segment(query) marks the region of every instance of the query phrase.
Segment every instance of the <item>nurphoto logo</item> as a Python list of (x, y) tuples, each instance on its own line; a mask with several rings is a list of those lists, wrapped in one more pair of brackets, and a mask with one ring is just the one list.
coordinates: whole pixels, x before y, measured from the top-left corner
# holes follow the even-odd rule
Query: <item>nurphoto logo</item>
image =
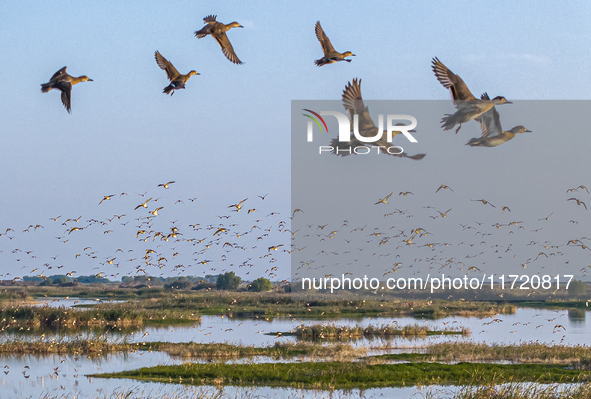
[[(308, 109), (303, 110), (313, 115), (302, 114), (311, 120), (307, 124), (307, 142), (313, 142), (314, 122), (322, 132), (328, 133), (328, 126), (322, 116), (332, 116), (336, 117), (339, 128), (338, 137), (338, 143), (345, 143), (360, 144), (344, 149), (350, 153), (361, 154), (366, 154), (371, 151), (370, 146), (365, 144), (375, 144), (371, 146), (377, 149), (379, 154), (381, 148), (392, 154), (399, 154), (403, 152), (402, 147), (390, 145), (394, 136), (401, 133), (412, 143), (418, 142), (411, 133), (417, 125), (417, 119), (411, 115), (399, 114), (388, 114), (386, 117), (386, 130), (384, 130), (384, 119), (383, 114), (379, 114), (378, 119), (378, 128), (374, 126), (360, 130), (359, 125), (359, 118), (358, 114), (354, 114), (352, 124), (348, 116), (340, 112), (334, 111), (322, 111), (318, 113)], [(343, 151), (343, 147), (323, 146), (319, 146), (319, 153), (328, 152)], [(410, 121), (410, 124), (394, 123), (394, 121)], [(389, 152), (396, 149), (399, 152), (393, 153)], [(352, 129), (353, 135), (350, 134)]]

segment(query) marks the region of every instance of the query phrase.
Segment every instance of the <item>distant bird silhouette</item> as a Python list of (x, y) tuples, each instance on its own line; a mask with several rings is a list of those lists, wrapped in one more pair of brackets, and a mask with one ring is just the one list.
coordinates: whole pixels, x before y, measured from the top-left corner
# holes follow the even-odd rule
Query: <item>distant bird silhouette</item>
[(111, 195), (108, 195), (104, 196), (104, 197), (99, 203), (99, 205), (103, 202), (107, 200), (110, 200), (115, 194)]
[(494, 208), (496, 208), (493, 204), (484, 199), (477, 200), (471, 199), (471, 201), (480, 202), (481, 202), (486, 205), (488, 204), (489, 205), (493, 207)]
[(583, 205), (587, 211), (587, 207), (585, 203), (579, 199), (575, 198), (570, 198), (566, 201), (570, 201), (572, 200), (576, 201), (577, 205)]
[(392, 191), (391, 193), (386, 196), (383, 198), (378, 200), (374, 205), (381, 204), (379, 203), (385, 204), (389, 204), (388, 200), (393, 193)]
[(171, 184), (175, 183), (175, 181), (169, 181), (169, 182), (161, 184), (158, 184), (158, 187), (162, 187), (166, 189), (168, 189)]
[(439, 186), (439, 187), (436, 191), (436, 193), (440, 191), (442, 189), (447, 189), (453, 192), (453, 188), (452, 190), (450, 187), (443, 184)]

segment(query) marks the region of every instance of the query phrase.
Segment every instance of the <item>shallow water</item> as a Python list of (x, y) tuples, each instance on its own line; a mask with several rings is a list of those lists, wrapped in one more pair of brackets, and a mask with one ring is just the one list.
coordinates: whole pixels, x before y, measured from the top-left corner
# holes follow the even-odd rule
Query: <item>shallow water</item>
[[(458, 317), (454, 316), (436, 320), (416, 319), (412, 317), (379, 317), (324, 319), (280, 317), (270, 318), (263, 317), (242, 319), (223, 316), (202, 316), (200, 323), (168, 327), (153, 326), (110, 330), (110, 334), (115, 337), (131, 334), (133, 342), (140, 341), (199, 342), (203, 343), (222, 342), (257, 346), (273, 344), (278, 341), (283, 342), (296, 342), (296, 337), (280, 337), (264, 335), (268, 333), (291, 331), (301, 324), (310, 325), (320, 323), (351, 326), (386, 325), (397, 323), (401, 326), (416, 324), (426, 324), (434, 329), (457, 328), (464, 327), (470, 329), (472, 333), (468, 336), (455, 335), (420, 337), (388, 337), (364, 338), (350, 342), (359, 345), (378, 345), (389, 344), (402, 347), (421, 345), (433, 342), (466, 340), (490, 343), (517, 343), (525, 341), (537, 341), (545, 343), (561, 343), (569, 345), (586, 344), (591, 343), (591, 339), (587, 339), (587, 335), (591, 335), (591, 317), (587, 317), (590, 311), (548, 310), (544, 309), (518, 308), (515, 314), (500, 314), (489, 317)], [(82, 304), (95, 304), (94, 299), (71, 298), (42, 298), (38, 300), (39, 305), (71, 307)], [(60, 335), (79, 334), (81, 330), (57, 329), (48, 334)]]
[[(0, 358), (0, 367), (9, 374), (0, 376), (0, 398), (38, 398), (49, 395), (67, 398), (85, 398), (108, 394), (123, 390), (133, 389), (150, 397), (157, 397), (167, 393), (179, 395), (179, 397), (194, 397), (198, 393), (210, 393), (221, 392), (218, 388), (188, 386), (176, 383), (169, 384), (142, 382), (124, 379), (101, 379), (85, 377), (86, 374), (120, 371), (162, 364), (182, 364), (182, 360), (172, 358), (163, 353), (140, 352), (127, 354), (114, 354), (95, 358), (56, 355), (42, 356), (4, 356)], [(326, 391), (272, 388), (268, 387), (225, 387), (220, 390), (226, 398), (339, 398), (343, 397), (360, 398), (376, 398), (380, 397), (395, 398), (407, 398), (427, 390), (423, 388), (395, 388), (344, 391)], [(445, 390), (451, 390), (446, 386)]]
[(120, 300), (115, 300), (103, 297), (92, 299), (76, 297), (61, 298), (42, 297), (44, 298), (36, 298), (33, 306), (41, 306), (58, 307), (62, 306), (67, 307), (73, 307), (81, 305), (94, 305), (98, 303), (121, 303), (126, 301)]
[[(520, 308), (513, 314), (501, 314), (485, 318), (469, 317), (451, 317), (435, 320), (418, 320), (411, 317), (357, 318), (327, 319), (302, 319), (281, 317), (265, 319), (261, 318), (240, 319), (217, 316), (203, 316), (200, 322), (181, 326), (147, 326), (130, 329), (109, 329), (108, 335), (114, 340), (125, 338), (132, 342), (152, 342), (156, 341), (208, 343), (223, 342), (244, 345), (266, 346), (279, 342), (296, 342), (298, 338), (290, 336), (265, 335), (269, 333), (291, 331), (301, 324), (310, 325), (319, 323), (354, 326), (380, 325), (391, 325), (396, 323), (400, 326), (416, 324), (429, 326), (434, 329), (457, 328), (464, 327), (471, 330), (471, 334), (466, 336), (456, 335), (418, 337), (384, 337), (366, 338), (350, 341), (353, 345), (372, 346), (414, 347), (436, 342), (455, 342), (470, 341), (507, 344), (528, 341), (536, 341), (550, 344), (583, 345), (591, 343), (591, 317), (586, 317), (590, 312)], [(100, 328), (91, 330), (62, 329), (45, 330), (47, 337), (61, 337), (66, 336), (102, 334), (105, 330)], [(37, 332), (12, 329), (9, 334), (36, 336)]]
[[(125, 336), (130, 342), (157, 341), (210, 343), (223, 342), (246, 345), (263, 346), (272, 345), (276, 342), (296, 342), (296, 337), (280, 337), (264, 335), (269, 332), (288, 331), (302, 324), (326, 323), (340, 325), (379, 325), (397, 323), (402, 326), (409, 324), (427, 324), (437, 329), (458, 325), (472, 330), (471, 336), (431, 336), (423, 338), (407, 338), (401, 337), (354, 340), (354, 345), (377, 346), (385, 345), (395, 348), (411, 348), (435, 342), (450, 341), (463, 341), (507, 344), (531, 341), (537, 341), (550, 344), (589, 345), (591, 335), (591, 322), (589, 313), (519, 308), (515, 314), (505, 314), (482, 318), (451, 317), (434, 321), (417, 320), (410, 317), (395, 318), (372, 318), (331, 320), (279, 318), (269, 319), (230, 319), (226, 317), (204, 316), (199, 324), (179, 327), (142, 327), (132, 336), (112, 331), (108, 334), (114, 341)], [(186, 360), (171, 357), (164, 353), (137, 352), (126, 354), (113, 354), (94, 358), (56, 355), (40, 356), (24, 356), (4, 355), (0, 357), (0, 369), (9, 373), (0, 375), (0, 398), (38, 398), (47, 393), (72, 397), (91, 397), (104, 392), (112, 393), (118, 388), (133, 388), (153, 392), (154, 397), (166, 392), (175, 392), (179, 389), (189, 389), (176, 384), (142, 383), (131, 380), (107, 380), (85, 378), (85, 374), (120, 371), (161, 364), (179, 364)], [(287, 389), (226, 387), (222, 391), (232, 397), (307, 398), (330, 397), (330, 392)], [(422, 398), (426, 391), (418, 388), (387, 388), (348, 393), (335, 391), (331, 396), (338, 399), (347, 395), (354, 397)], [(46, 334), (46, 340), (52, 336), (73, 337), (72, 332), (63, 330)], [(234, 360), (238, 362), (267, 362), (273, 359), (261, 357), (256, 359)], [(195, 388), (191, 388), (179, 397), (193, 397)], [(18, 333), (5, 334), (5, 336), (24, 336)], [(444, 388), (450, 395), (454, 388)], [(445, 397), (438, 392), (437, 397)], [(26, 337), (35, 336), (29, 333)]]
[(521, 308), (514, 314), (502, 314), (484, 318), (450, 317), (437, 320), (418, 320), (411, 317), (387, 318), (337, 319), (339, 320), (279, 318), (269, 319), (231, 319), (214, 316), (203, 316), (200, 323), (190, 326), (160, 327), (142, 327), (134, 336), (133, 341), (142, 341), (197, 342), (202, 343), (225, 342), (246, 345), (271, 345), (277, 342), (296, 342), (297, 338), (288, 336), (270, 336), (265, 333), (290, 331), (302, 324), (308, 325), (322, 323), (341, 325), (389, 325), (395, 323), (401, 326), (412, 324), (425, 324), (436, 329), (463, 327), (470, 329), (472, 333), (468, 336), (456, 335), (417, 337), (394, 337), (364, 338), (350, 342), (359, 345), (380, 346), (386, 344), (396, 347), (413, 347), (435, 342), (447, 342), (470, 341), (507, 344), (528, 341), (537, 341), (550, 344), (560, 343), (568, 345), (591, 344), (591, 317), (585, 317), (590, 313), (574, 314), (566, 310), (544, 310)]

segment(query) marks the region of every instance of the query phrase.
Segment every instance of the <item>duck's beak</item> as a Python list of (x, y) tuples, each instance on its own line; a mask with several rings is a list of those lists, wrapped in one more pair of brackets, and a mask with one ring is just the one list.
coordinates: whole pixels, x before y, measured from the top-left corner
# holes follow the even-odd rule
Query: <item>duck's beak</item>
[(94, 80), (89, 78), (88, 81), (92, 81)]
[(506, 101), (505, 104), (511, 104), (514, 103), (510, 101)]
[(531, 133), (533, 131), (529, 130), (525, 130), (525, 132), (530, 132)]

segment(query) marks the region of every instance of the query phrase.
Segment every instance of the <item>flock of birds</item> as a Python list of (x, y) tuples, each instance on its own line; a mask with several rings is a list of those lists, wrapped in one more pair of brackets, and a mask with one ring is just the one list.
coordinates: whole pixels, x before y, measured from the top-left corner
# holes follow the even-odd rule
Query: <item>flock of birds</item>
[[(453, 114), (447, 115), (442, 119), (443, 130), (451, 130), (457, 125), (456, 134), (461, 128), (462, 124), (474, 120), (480, 123), (482, 133), (481, 137), (471, 139), (466, 145), (490, 147), (498, 146), (512, 139), (518, 134), (530, 131), (523, 126), (517, 126), (507, 131), (503, 130), (496, 106), (511, 103), (501, 96), (490, 99), (487, 93), (482, 93), (480, 100), (474, 96), (461, 78), (446, 67), (437, 57), (432, 62), (432, 68), (439, 82), (450, 92), (457, 111)], [(359, 115), (359, 131), (362, 136), (375, 137), (378, 129), (372, 121), (367, 108), (363, 103), (360, 87), (360, 80), (354, 79), (352, 83), (348, 83), (343, 94), (343, 101), (352, 124), (354, 114)], [(217, 15), (210, 15), (204, 18), (205, 26), (194, 33), (197, 38), (203, 38), (209, 35), (215, 39), (227, 59), (236, 64), (242, 64), (228, 38), (226, 32), (233, 28), (244, 28), (237, 22), (226, 24), (217, 21)], [(71, 96), (72, 86), (81, 82), (93, 81), (87, 75), (73, 77), (66, 72), (67, 67), (63, 67), (52, 76), (49, 82), (41, 85), (43, 94), (55, 88), (61, 92), (61, 100), (67, 111), (71, 113)], [(163, 93), (173, 95), (176, 90), (183, 89), (191, 76), (200, 75), (194, 69), (185, 74), (181, 74), (169, 60), (156, 50), (155, 57), (157, 65), (166, 72), (170, 84), (164, 88)], [(352, 62), (347, 57), (356, 56), (351, 51), (339, 52), (335, 50), (319, 21), (315, 25), (316, 37), (320, 43), (324, 56), (315, 61), (315, 65), (321, 66), (341, 61)], [(409, 156), (404, 153), (391, 153), (391, 155), (419, 160), (423, 158), (425, 154)], [(386, 141), (385, 132), (382, 137), (375, 145), (381, 147), (388, 148), (393, 145)], [(336, 139), (333, 143), (333, 148), (342, 147), (344, 143), (338, 143)], [(353, 138), (355, 145), (364, 144)], [(337, 151), (336, 155), (347, 155), (347, 153)]]
[[(54, 273), (74, 278), (84, 274), (117, 281), (124, 276), (218, 275), (230, 271), (252, 280), (262, 276), (277, 281), (278, 271), (277, 262), (290, 253), (288, 247), (289, 219), (269, 207), (268, 194), (242, 198), (222, 206), (217, 215), (187, 216), (198, 214), (203, 205), (200, 198), (179, 198), (173, 194), (177, 182), (169, 181), (158, 185), (156, 193), (129, 194), (125, 193), (104, 195), (97, 203), (96, 215), (89, 217), (78, 215), (67, 217), (60, 215), (50, 217), (44, 222), (37, 222), (22, 226), (0, 226), (0, 261), (3, 266), (0, 278), (16, 282), (27, 276), (46, 278)], [(257, 264), (256, 275), (250, 271)]]
[[(243, 64), (236, 54), (226, 32), (233, 28), (244, 28), (241, 24), (237, 22), (226, 24), (219, 22), (216, 15), (209, 15), (203, 19), (205, 26), (201, 29), (195, 32), (195, 36), (199, 39), (209, 36), (213, 37), (219, 45), (223, 53), (229, 61), (235, 64)], [(66, 71), (67, 67), (63, 67), (53, 75), (47, 83), (42, 84), (42, 92), (46, 93), (53, 89), (61, 91), (61, 100), (67, 111), (71, 113), (71, 95), (72, 87), (81, 82), (94, 81), (85, 75), (77, 77), (69, 75)], [(158, 66), (165, 71), (170, 82), (169, 86), (164, 89), (162, 93), (173, 95), (175, 90), (184, 89), (187, 82), (191, 76), (200, 75), (194, 69), (186, 74), (181, 74), (169, 60), (156, 51), (155, 58)], [(354, 56), (350, 50), (342, 53), (336, 51), (318, 21), (315, 27), (316, 35), (321, 45), (324, 55), (323, 57), (315, 61), (316, 66), (321, 66), (341, 61), (352, 62), (345, 57)]]
[[(456, 112), (445, 116), (441, 121), (444, 131), (456, 128), (456, 134), (466, 122), (478, 121), (482, 133), (481, 137), (471, 139), (466, 145), (489, 147), (498, 146), (512, 139), (518, 134), (531, 131), (520, 125), (506, 131), (502, 128), (497, 106), (512, 103), (504, 97), (498, 96), (491, 99), (486, 92), (477, 99), (462, 79), (448, 68), (437, 58), (432, 59), (432, 69), (438, 81), (450, 92)], [(187, 239), (181, 235), (179, 227), (174, 223), (166, 231), (153, 229), (154, 218), (158, 217), (165, 207), (156, 205), (147, 216), (138, 218), (135, 235), (138, 241), (188, 241), (193, 245), (204, 245), (204, 249), (192, 253), (200, 256), (212, 245), (220, 246), (226, 251), (237, 248), (244, 249), (239, 243), (224, 239), (229, 233), (238, 238), (254, 231), (263, 220), (255, 219), (253, 225), (246, 228), (235, 225), (209, 224), (204, 228), (211, 231), (211, 237), (194, 237)], [(379, 132), (363, 102), (360, 79), (353, 79), (343, 90), (342, 101), (352, 124), (354, 115), (358, 115), (359, 133), (366, 137), (375, 137)], [(242, 64), (229, 40), (227, 33), (231, 28), (244, 28), (238, 21), (227, 24), (219, 22), (214, 14), (204, 18), (204, 27), (194, 33), (197, 38), (213, 37), (228, 60), (236, 64)], [(85, 76), (71, 77), (64, 67), (53, 75), (49, 82), (41, 85), (43, 93), (55, 89), (60, 90), (62, 101), (67, 110), (71, 112), (71, 91), (74, 84), (93, 80)], [(374, 227), (370, 235), (381, 246), (392, 240), (396, 240), (400, 243), (393, 248), (398, 250), (402, 243), (409, 247), (431, 234), (423, 228), (401, 229), (398, 234), (386, 234), (383, 227)], [(315, 65), (320, 66), (342, 61), (351, 62), (348, 57), (356, 56), (351, 51), (337, 52), (318, 21), (315, 26), (315, 33), (323, 52), (323, 57), (315, 61)], [(182, 75), (160, 52), (155, 51), (156, 64), (165, 71), (170, 83), (162, 92), (173, 95), (176, 90), (183, 89), (190, 77), (200, 74), (194, 70)], [(63, 223), (67, 230), (57, 238), (66, 244), (71, 234), (92, 228), (96, 225), (110, 226), (116, 218), (122, 224), (130, 223), (127, 216), (116, 214), (107, 221), (89, 218), (84, 226), (79, 224), (80, 218), (68, 219)], [(424, 262), (443, 269), (455, 263), (460, 271), (485, 271), (484, 265), (466, 266), (463, 261), (431, 257), (416, 258), (414, 263)], [(149, 248), (141, 258), (144, 262), (135, 268), (137, 272), (148, 273), (146, 266), (161, 267), (168, 259), (162, 254)], [(576, 237), (566, 243), (554, 244), (547, 241), (531, 241), (531, 246), (542, 246), (546, 249), (557, 249), (572, 245), (587, 250), (586, 237)], [(520, 221), (488, 226), (498, 231), (505, 227), (509, 228), (509, 234), (516, 234), (519, 229), (526, 230), (527, 222)], [(305, 237), (316, 237), (318, 241), (334, 239), (341, 229), (334, 227), (330, 234), (314, 234), (310, 231)], [(454, 244), (439, 242), (426, 242), (419, 246), (443, 253), (444, 248)], [(549, 255), (542, 251), (535, 256), (520, 261), (523, 268), (540, 257), (561, 256), (561, 251), (556, 250)], [(281, 250), (291, 253), (286, 244), (273, 242), (267, 245), (265, 257), (276, 251)], [(336, 139), (332, 142), (335, 154), (345, 156), (350, 153), (337, 151), (344, 145), (364, 145), (352, 136), (353, 143), (339, 143)], [(285, 219), (266, 230), (275, 229), (281, 233), (290, 232), (294, 240), (298, 230), (291, 232)], [(486, 237), (494, 232), (472, 226), (462, 225), (462, 231), (476, 229), (475, 236)], [(451, 208), (444, 211), (435, 209), (431, 219), (449, 218), (453, 214)], [(148, 208), (157, 201), (150, 197), (135, 207), (134, 211)], [(385, 140), (386, 134), (382, 131), (382, 137), (374, 144), (387, 149), (394, 146)], [(101, 265), (116, 265), (116, 255), (103, 256)], [(419, 160), (426, 154), (408, 155), (404, 152), (391, 155)], [(398, 209), (384, 216), (402, 216), (406, 218), (414, 216)], [(235, 212), (240, 212), (245, 205), (246, 199), (229, 206)], [(580, 198), (572, 197), (567, 199), (586, 209), (587, 205)], [(77, 257), (83, 253), (96, 259), (100, 257), (85, 247)], [(389, 205), (390, 194), (378, 200), (375, 204)], [(195, 263), (205, 265), (213, 260), (193, 257)], [(199, 224), (190, 223), (195, 233), (203, 229)], [(491, 203), (483, 199), (471, 199), (493, 208)], [(22, 232), (36, 231), (39, 225), (33, 224)], [(99, 203), (112, 200), (115, 195), (106, 195)], [(399, 270), (402, 264), (395, 261), (392, 271)], [(510, 212), (509, 206), (502, 206), (501, 213)], [(253, 258), (249, 257), (241, 265), (250, 265)], [(502, 249), (497, 244), (492, 247), (496, 254)], [(174, 268), (183, 271), (188, 267), (182, 264)], [(360, 227), (350, 231), (362, 233), (366, 230)], [(474, 258), (487, 253), (483, 251), (467, 258)], [(12, 229), (8, 228), (0, 237), (7, 236)], [(165, 189), (175, 182), (160, 184)], [(443, 184), (436, 190), (451, 189)], [(409, 192), (400, 192), (401, 196), (413, 195)], [(274, 276), (275, 269), (271, 268), (269, 276)], [(513, 250), (511, 243), (504, 252)], [(274, 217), (275, 212), (271, 212), (266, 217)], [(113, 229), (106, 229), (104, 234), (110, 233)], [(303, 250), (292, 244), (292, 249)], [(366, 240), (366, 244), (373, 244), (372, 240)], [(43, 277), (48, 268), (39, 274)], [(314, 230), (313, 225), (308, 225), (308, 229)], [(212, 267), (211, 272), (220, 270)], [(255, 212), (253, 207), (247, 213)], [(587, 187), (580, 186), (574, 191)], [(586, 273), (587, 269), (583, 268), (581, 272)], [(18, 248), (11, 253), (20, 252)], [(390, 230), (398, 227), (391, 225)], [(60, 217), (53, 219), (56, 223)], [(534, 233), (540, 230), (529, 230)], [(257, 239), (265, 239), (263, 235)], [(173, 259), (177, 253), (173, 251)], [(319, 225), (316, 229), (323, 230)]]
[[(393, 202), (393, 191), (364, 205), (366, 211), (362, 213), (351, 210), (346, 219), (337, 213), (324, 212), (322, 220), (303, 214), (292, 219), (292, 282), (309, 277), (319, 278), (348, 276), (359, 277), (365, 275), (378, 278), (383, 281), (390, 277), (431, 276), (485, 275), (498, 277), (503, 274), (550, 276), (569, 274), (586, 277), (591, 271), (591, 240), (582, 227), (589, 223), (584, 202), (578, 197), (590, 194), (585, 185), (563, 190), (564, 202), (581, 206), (566, 206), (557, 217), (554, 212), (534, 218), (515, 215), (525, 210), (512, 210), (510, 204), (501, 204), (482, 198), (459, 199), (451, 186), (443, 184), (434, 188), (428, 201), (422, 193), (399, 191), (397, 201)], [(538, 298), (555, 296), (559, 293), (565, 293), (564, 286), (557, 288), (555, 279), (551, 289), (541, 289), (538, 284), (526, 285), (528, 296)], [(476, 211), (482, 219), (474, 221), (469, 215)], [(577, 198), (570, 196), (578, 192)]]
[(461, 124), (474, 120), (480, 123), (482, 134), (481, 138), (473, 138), (466, 144), (472, 146), (479, 146), (492, 147), (500, 145), (512, 139), (519, 133), (532, 132), (521, 125), (514, 127), (508, 131), (504, 131), (501, 126), (499, 113), (496, 109), (496, 105), (507, 104), (512, 104), (501, 96), (490, 99), (487, 93), (481, 94), (481, 99), (477, 99), (470, 91), (467, 86), (461, 78), (446, 67), (437, 57), (432, 60), (432, 68), (438, 80), (445, 88), (449, 89), (455, 106), (458, 110), (453, 114), (445, 116), (442, 120), (444, 130), (452, 130), (457, 124), (456, 135), (461, 128)]
[[(380, 269), (379, 278), (404, 270), (413, 275), (433, 271), (463, 273), (496, 273), (499, 265), (513, 265), (519, 270), (538, 266), (537, 274), (574, 268), (569, 259), (573, 256), (591, 257), (591, 240), (567, 231), (579, 231), (587, 223), (584, 196), (590, 193), (585, 185), (567, 189), (564, 201), (578, 206), (568, 208), (569, 220), (557, 220), (566, 236), (560, 242), (544, 239), (544, 228), (555, 219), (554, 212), (531, 221), (514, 218), (510, 204), (498, 204), (483, 198), (464, 199), (459, 211), (448, 201), (456, 196), (452, 187), (443, 184), (433, 189), (434, 197), (427, 203), (410, 191), (400, 191), (395, 205), (391, 204), (394, 191), (372, 201), (373, 207), (362, 217), (365, 223), (351, 227), (361, 215), (349, 215), (349, 220), (314, 223), (302, 209), (296, 208), (288, 216), (267, 207), (266, 194), (227, 203), (216, 216), (189, 217), (201, 206), (198, 198), (178, 198), (174, 195), (175, 181), (158, 184), (157, 193), (130, 195), (126, 193), (104, 195), (97, 203), (97, 217), (49, 217), (49, 221), (31, 223), (24, 226), (0, 226), (0, 260), (4, 266), (0, 277), (17, 282), (27, 275), (45, 278), (52, 274), (62, 274), (75, 278), (84, 269), (99, 278), (120, 279), (124, 276), (215, 275), (230, 271), (252, 279), (263, 276), (276, 281), (289, 282), (280, 266), (289, 264), (290, 254), (294, 254), (291, 282), (297, 282), (302, 276), (335, 274), (335, 268), (354, 274)], [(469, 204), (481, 204), (480, 214), (486, 219), (498, 218), (495, 223), (464, 220), (463, 211)], [(575, 271), (586, 276), (591, 266), (579, 265)], [(449, 205), (440, 210), (437, 203)], [(255, 265), (256, 275), (250, 273)]]
[[(480, 124), (481, 137), (471, 139), (465, 144), (474, 147), (496, 147), (514, 138), (518, 133), (532, 132), (520, 124), (507, 131), (503, 130), (500, 121), (500, 115), (496, 109), (497, 105), (512, 103), (501, 96), (490, 99), (487, 93), (483, 93), (479, 100), (472, 94), (462, 79), (446, 67), (438, 58), (433, 58), (432, 63), (432, 68), (438, 81), (447, 89), (449, 89), (454, 105), (457, 110), (454, 114), (447, 114), (441, 121), (443, 130), (452, 130), (457, 124), (456, 135), (461, 128), (462, 124), (474, 120)], [(355, 78), (345, 86), (342, 97), (343, 104), (351, 124), (350, 128), (353, 132), (354, 115), (358, 116), (358, 130), (360, 136), (372, 138), (380, 134), (379, 129), (372, 120), (367, 106), (364, 105), (361, 90), (361, 79)], [(391, 152), (397, 147), (387, 140), (386, 131), (382, 131), (379, 139), (371, 145), (382, 148), (389, 155), (417, 160), (423, 159), (426, 154), (409, 155), (404, 152), (398, 151)], [(350, 147), (362, 147), (367, 145), (352, 135), (349, 142), (342, 142), (336, 138), (331, 141), (332, 154), (343, 156), (351, 155)], [(392, 138), (401, 133), (400, 131), (394, 131)]]

